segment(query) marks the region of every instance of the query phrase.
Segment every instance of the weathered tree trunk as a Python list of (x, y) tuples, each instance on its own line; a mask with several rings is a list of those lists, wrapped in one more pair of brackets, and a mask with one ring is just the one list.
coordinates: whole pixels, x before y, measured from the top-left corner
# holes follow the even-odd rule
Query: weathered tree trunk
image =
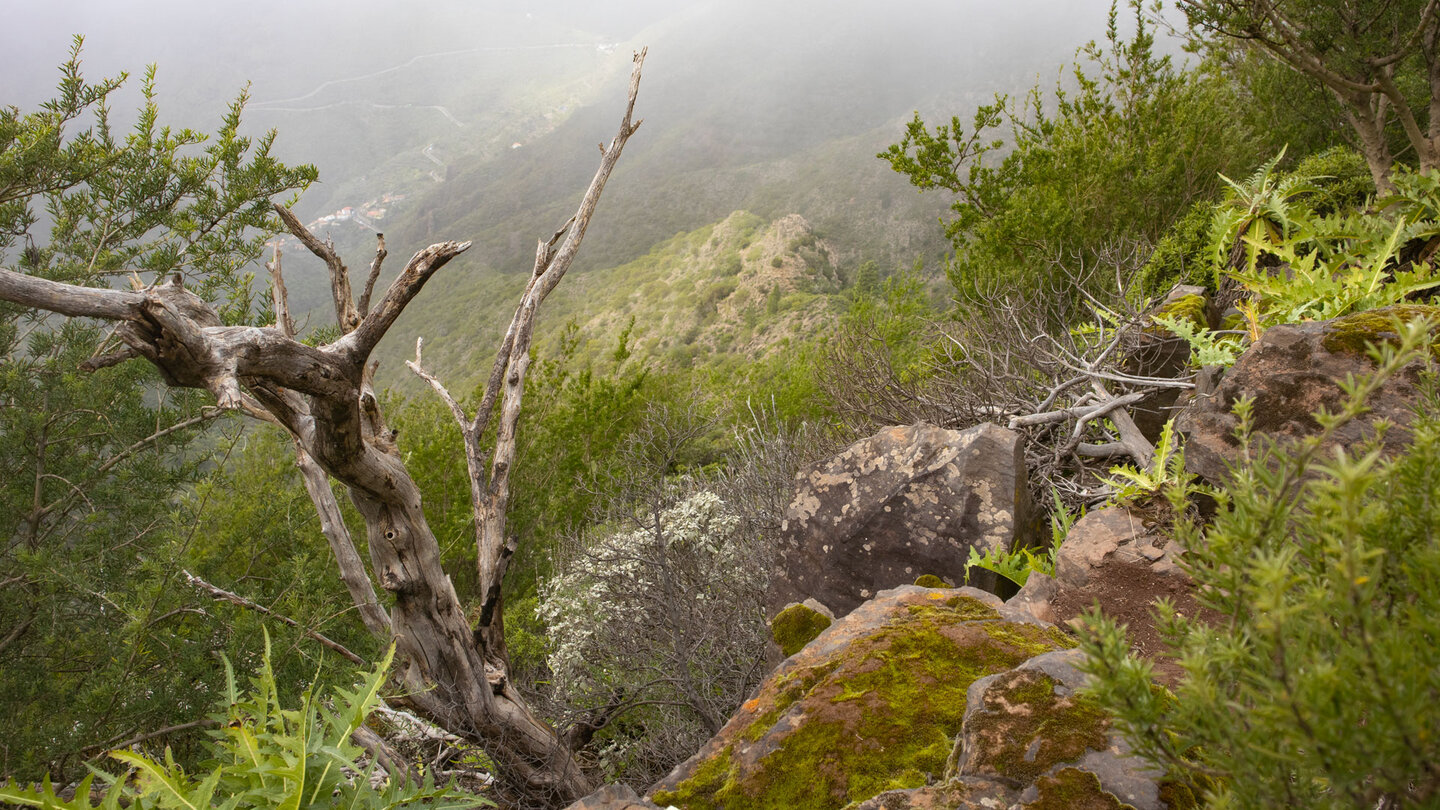
[[(500, 587), (509, 554), (504, 536), (509, 477), (536, 309), (573, 261), (599, 196), (626, 143), (641, 123), (632, 119), (644, 53), (635, 56), (626, 111), (574, 218), (538, 249), (535, 270), (500, 352), (479, 412), (468, 420), (439, 382), (412, 364), (446, 399), (466, 435), (480, 555), (482, 620), (472, 629), (463, 606), (441, 564), (439, 546), (425, 519), (419, 489), (404, 467), (369, 384), (371, 352), (432, 274), (469, 247), (469, 243), (443, 242), (416, 253), (372, 311), (368, 304), (385, 252), (383, 236), (359, 305), (353, 301), (346, 265), (286, 210), (276, 207), (288, 229), (328, 264), (341, 339), (315, 348), (293, 340), (277, 259), (274, 265), (277, 327), (226, 327), (207, 303), (187, 291), (179, 278), (149, 290), (129, 291), (77, 287), (0, 269), (0, 299), (71, 316), (114, 320), (127, 350), (89, 362), (93, 369), (141, 355), (156, 366), (170, 385), (208, 389), (222, 408), (240, 409), (281, 426), (291, 434), (306, 483), (320, 511), (344, 579), (372, 634), (395, 641), (399, 655), (396, 677), (408, 692), (404, 700), (444, 728), (482, 745), (500, 767), (502, 779), (532, 805), (566, 804), (589, 792), (592, 785), (555, 731), (535, 717), (509, 682), (500, 606)], [(326, 474), (344, 484), (366, 525), (373, 571), (381, 586), (393, 595), (396, 605), (386, 621), (330, 498)], [(497, 403), (500, 411), (495, 454), (487, 471), (480, 465), (479, 440)]]
[[(1317, 19), (1292, 5), (1265, 0), (1177, 0), (1192, 25), (1254, 45), (1330, 90), (1342, 105), (1379, 192), (1383, 196), (1396, 191), (1391, 176), (1395, 157), (1385, 138), (1385, 128), (1393, 117), (1400, 125), (1422, 172), (1440, 169), (1440, 19), (1440, 0), (1428, 0), (1413, 10), (1397, 4), (1315, 4), (1326, 9), (1328, 30), (1311, 29)], [(1429, 96), (1423, 107), (1412, 103), (1396, 84), (1396, 71), (1417, 54), (1425, 69), (1425, 86)], [(1429, 119), (1422, 130), (1418, 112), (1425, 111)]]

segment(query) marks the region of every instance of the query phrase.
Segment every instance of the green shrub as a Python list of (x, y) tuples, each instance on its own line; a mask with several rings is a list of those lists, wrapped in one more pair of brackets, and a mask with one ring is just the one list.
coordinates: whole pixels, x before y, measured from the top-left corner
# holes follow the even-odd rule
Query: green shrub
[(1351, 147), (1337, 146), (1305, 157), (1297, 162), (1293, 173), (1299, 176), (1312, 178), (1312, 183), (1320, 192), (1308, 202), (1312, 212), (1323, 215), (1364, 208), (1375, 193), (1374, 182), (1363, 157)]
[(1380, 368), (1367, 379), (1344, 381), (1348, 401), (1336, 413), (1316, 413), (1321, 432), (1287, 448), (1264, 446), (1246, 436), (1250, 405), (1239, 404), (1243, 458), (1208, 531), (1186, 523), (1176, 528), (1199, 599), (1219, 620), (1183, 616), (1162, 602), (1158, 621), (1185, 674), (1171, 694), (1153, 685), (1151, 663), (1131, 655), (1123, 628), (1092, 615), (1093, 635), (1084, 641), (1097, 698), (1110, 710), (1137, 751), (1170, 767), (1172, 774), (1215, 808), (1290, 807), (1432, 807), (1440, 793), (1440, 717), (1436, 673), (1440, 671), (1440, 590), (1440, 477), (1440, 404), (1432, 367), (1426, 397), (1411, 427), (1414, 440), (1405, 455), (1386, 462), (1371, 442), (1323, 458), (1320, 445), (1358, 415), (1381, 382), (1428, 356), (1428, 323), (1394, 326), (1402, 341), (1373, 351)]
[(1206, 253), (1215, 206), (1210, 200), (1203, 200), (1192, 204), (1158, 241), (1150, 258), (1140, 270), (1135, 283), (1137, 294), (1146, 297), (1161, 297), (1177, 284), (1187, 284), (1214, 287), (1214, 279)]
[[(167, 750), (163, 761), (132, 751), (111, 751), (110, 756), (130, 768), (133, 779), (96, 772), (111, 785), (100, 808), (205, 808), (217, 806), (232, 810), (244, 808), (465, 808), (494, 805), (488, 800), (437, 789), (427, 777), (422, 785), (403, 778), (391, 778), (380, 788), (373, 788), (364, 767), (359, 765), (363, 752), (350, 738), (380, 701), (379, 693), (393, 656), (393, 651), (351, 691), (337, 688), (325, 699), (307, 690), (298, 709), (283, 709), (280, 703), (267, 635), (262, 665), (248, 694), (238, 694), (233, 671), (226, 660), (226, 708), (213, 735), (211, 770), (203, 775), (186, 773)], [(51, 809), (90, 810), (93, 773), (80, 784), (72, 801), (61, 801), (47, 779), (38, 792), (11, 785), (0, 786), (0, 802)]]

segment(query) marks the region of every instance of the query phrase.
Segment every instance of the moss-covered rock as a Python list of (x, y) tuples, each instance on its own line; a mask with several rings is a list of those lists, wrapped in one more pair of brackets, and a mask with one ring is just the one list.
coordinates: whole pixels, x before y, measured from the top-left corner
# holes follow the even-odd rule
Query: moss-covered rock
[(907, 586), (883, 592), (851, 613), (782, 664), (714, 739), (654, 788), (653, 801), (687, 810), (783, 808), (787, 810), (836, 810), (888, 790), (919, 787), (942, 774), (965, 715), (967, 687), (978, 678), (1005, 671), (1041, 653), (1074, 646), (1067, 636), (1054, 628), (1003, 619), (1004, 608), (996, 597), (971, 588), (943, 591)]
[(1053, 775), (1044, 776), (1037, 783), (1039, 798), (1022, 806), (1027, 810), (1136, 810), (1132, 805), (1122, 803), (1113, 795), (1102, 788), (1098, 778), (1093, 774), (1073, 768), (1066, 768)]
[(941, 783), (920, 788), (886, 791), (871, 798), (848, 806), (845, 810), (993, 810), (1012, 807), (1017, 801), (1016, 792), (1005, 784), (977, 777), (960, 777)]
[(770, 621), (772, 636), (786, 657), (793, 655), (831, 626), (833, 618), (803, 603), (793, 603), (785, 608)]
[[(967, 692), (968, 707), (957, 751), (956, 773), (961, 777), (990, 779), (1017, 787), (1022, 802), (1041, 802), (1041, 807), (1131, 807), (1140, 810), (1165, 810), (1160, 784), (1164, 771), (1131, 753), (1128, 743), (1112, 728), (1108, 715), (1082, 691), (1086, 676), (1077, 668), (1084, 656), (1074, 650), (1044, 653), (1007, 672), (977, 680)], [(1093, 805), (1070, 794), (1093, 781), (1095, 788), (1081, 792), (1107, 798), (1105, 803)], [(1070, 769), (1084, 773), (1084, 779), (1065, 773)]]
[(1369, 345), (1391, 344), (1398, 345), (1399, 338), (1395, 331), (1395, 320), (1407, 324), (1419, 318), (1428, 319), (1433, 325), (1432, 334), (1437, 336), (1432, 343), (1432, 354), (1440, 360), (1440, 307), (1425, 305), (1399, 305), (1381, 309), (1362, 312), (1336, 319), (1326, 329), (1322, 342), (1323, 347), (1329, 352), (1364, 355)]
[(951, 589), (955, 587), (939, 577), (933, 574), (925, 574), (915, 580), (914, 585), (925, 588), (938, 589)]
[(1057, 680), (1041, 671), (1018, 669), (997, 676), (980, 694), (966, 725), (965, 742), (967, 773), (996, 776), (1024, 784), (1031, 783), (1058, 763), (1075, 761), (1090, 749), (1103, 750), (1107, 744), (1108, 716), (1094, 701), (1081, 695), (1057, 693)]
[[(1322, 409), (1337, 411), (1347, 398), (1342, 384), (1347, 378), (1372, 374), (1376, 366), (1364, 353), (1365, 344), (1394, 341), (1392, 318), (1408, 321), (1421, 316), (1440, 319), (1440, 306), (1401, 305), (1356, 314), (1330, 321), (1279, 325), (1266, 330), (1225, 374), (1212, 396), (1197, 399), (1176, 418), (1176, 427), (1185, 439), (1186, 469), (1213, 484), (1226, 485), (1232, 465), (1245, 463), (1235, 434), (1239, 422), (1232, 409), (1239, 399), (1252, 400), (1251, 430), (1254, 438), (1284, 443), (1303, 440), (1321, 431), (1313, 414)], [(1384, 455), (1393, 457), (1411, 443), (1410, 427), (1415, 409), (1423, 400), (1420, 388), (1422, 363), (1416, 363), (1388, 379), (1368, 400), (1369, 413), (1344, 425), (1318, 452), (1328, 457), (1336, 446), (1356, 446), (1375, 437), (1380, 420), (1389, 424), (1381, 443)], [(1440, 349), (1440, 341), (1434, 342), (1431, 350)]]

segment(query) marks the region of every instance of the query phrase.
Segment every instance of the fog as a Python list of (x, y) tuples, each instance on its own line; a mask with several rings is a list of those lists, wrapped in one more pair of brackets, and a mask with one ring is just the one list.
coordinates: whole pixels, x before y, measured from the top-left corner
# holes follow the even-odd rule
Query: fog
[[(0, 50), (0, 102), (28, 108), (48, 97), (73, 34), (85, 35), (85, 69), (92, 80), (129, 70), (131, 98), (145, 64), (158, 64), (161, 111), (167, 120), (209, 128), (236, 94), (250, 82), (252, 124), (279, 128), (286, 157), (318, 163), (328, 183), (339, 182), (334, 172), (365, 173), (370, 163), (438, 137), (467, 152), (502, 133), (527, 135), (519, 92), (555, 93), (565, 113), (594, 102), (622, 70), (632, 47), (651, 46), (644, 114), (660, 121), (728, 105), (733, 111), (800, 107), (818, 116), (817, 123), (852, 130), (862, 123), (877, 124), (915, 106), (958, 104), (994, 90), (1024, 88), (1068, 58), (1076, 47), (1103, 30), (1106, 4), (1095, 0), (1022, 0), (1018, 2), (661, 2), (467, 2), (381, 3), (370, 0), (261, 0), (220, 4), (157, 0), (25, 2), (9, 12)], [(751, 128), (724, 136), (740, 149), (792, 134)], [(339, 157), (318, 146), (334, 138), (360, 144)], [(812, 141), (846, 133), (816, 129)], [(465, 133), (468, 145), (449, 130), (485, 127)], [(495, 113), (510, 106), (510, 119)]]
[[(646, 122), (626, 153), (588, 240), (583, 266), (615, 264), (643, 254), (657, 241), (744, 208), (768, 217), (800, 212), (838, 245), (844, 260), (900, 264), (944, 249), (935, 221), (947, 201), (933, 195), (923, 198), (875, 158), (917, 110), (930, 119), (968, 114), (996, 94), (1055, 84), (1081, 44), (1104, 33), (1109, 4), (1101, 0), (823, 2), (672, 0), (381, 3), (370, 0), (266, 0), (221, 4), (156, 0), (60, 0), (11, 8), (0, 51), (0, 102), (29, 109), (50, 96), (73, 34), (85, 35), (84, 65), (91, 80), (129, 70), (131, 79), (111, 105), (120, 124), (134, 112), (144, 65), (155, 63), (162, 122), (213, 132), (228, 104), (249, 84), (248, 130), (277, 130), (276, 152), (285, 161), (314, 163), (322, 179), (297, 205), (304, 219), (394, 195), (405, 195), (383, 224), (403, 252), (435, 237), (475, 239), (468, 261), (506, 271), (526, 269), (536, 234), (561, 223), (594, 167), (595, 144), (613, 134), (633, 49), (649, 47), (638, 113)], [(336, 242), (363, 250), (370, 231), (337, 229)]]

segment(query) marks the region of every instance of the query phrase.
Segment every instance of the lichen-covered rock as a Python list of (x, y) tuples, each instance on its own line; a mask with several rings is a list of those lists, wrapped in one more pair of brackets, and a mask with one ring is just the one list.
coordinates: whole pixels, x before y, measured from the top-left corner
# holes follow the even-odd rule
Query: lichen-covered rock
[[(779, 563), (769, 601), (772, 612), (787, 603), (815, 596), (841, 617), (878, 591), (913, 582), (919, 575), (932, 574), (952, 582), (963, 582), (970, 550), (1009, 549), (1032, 542), (1035, 534), (1020, 437), (1015, 432), (989, 424), (956, 432), (923, 424), (886, 429), (802, 473), (784, 524)], [(994, 574), (976, 569), (970, 584), (989, 590), (995, 587)]]
[(638, 796), (630, 787), (623, 785), (608, 785), (568, 806), (564, 810), (661, 810), (658, 806)]
[(834, 622), (834, 616), (824, 606), (813, 599), (808, 599), (803, 603), (791, 603), (770, 620), (772, 637), (785, 657), (793, 655), (818, 636)]
[(1018, 802), (1018, 792), (998, 782), (977, 777), (956, 777), (944, 783), (925, 787), (887, 791), (862, 802), (850, 806), (845, 810), (1006, 810)]
[(1073, 645), (1066, 635), (1006, 606), (997, 597), (970, 587), (944, 591), (907, 585), (884, 592), (854, 610), (780, 665), (713, 739), (652, 789), (652, 801), (686, 810), (836, 810), (888, 790), (922, 787), (942, 777), (964, 717), (967, 689), (976, 679), (1007, 670), (1041, 653)]
[(970, 685), (957, 765), (958, 775), (984, 777), (1023, 789), (1022, 802), (1045, 799), (1047, 779), (1068, 784), (1076, 780), (1060, 776), (1061, 772), (1076, 769), (1095, 781), (1097, 797), (1109, 794), (1112, 807), (1131, 806), (1139, 810), (1160, 810), (1165, 806), (1160, 798), (1161, 769), (1129, 753), (1128, 745), (1112, 728), (1107, 714), (1092, 700), (1078, 692), (1086, 678), (1076, 667), (1084, 655), (1074, 650), (1042, 654), (1006, 672), (979, 679)]
[[(1211, 397), (1197, 398), (1177, 419), (1177, 426), (1185, 438), (1186, 469), (1211, 482), (1223, 484), (1228, 478), (1228, 468), (1240, 460), (1239, 443), (1234, 434), (1239, 421), (1231, 412), (1240, 397), (1253, 398), (1253, 434), (1290, 442), (1320, 431), (1312, 414), (1322, 407), (1337, 411), (1346, 396), (1340, 385), (1349, 375), (1362, 376), (1374, 372), (1374, 365), (1364, 352), (1366, 342), (1393, 342), (1395, 336), (1389, 323), (1392, 315), (1406, 321), (1418, 317), (1440, 318), (1440, 308), (1409, 305), (1369, 311), (1329, 321), (1279, 326), (1269, 329), (1235, 362)], [(1383, 418), (1394, 425), (1385, 435), (1383, 448), (1387, 456), (1410, 444), (1408, 426), (1418, 398), (1419, 365), (1391, 378), (1369, 401), (1370, 413), (1342, 428), (1320, 456), (1329, 456), (1332, 446), (1352, 446), (1373, 435), (1373, 423)]]

